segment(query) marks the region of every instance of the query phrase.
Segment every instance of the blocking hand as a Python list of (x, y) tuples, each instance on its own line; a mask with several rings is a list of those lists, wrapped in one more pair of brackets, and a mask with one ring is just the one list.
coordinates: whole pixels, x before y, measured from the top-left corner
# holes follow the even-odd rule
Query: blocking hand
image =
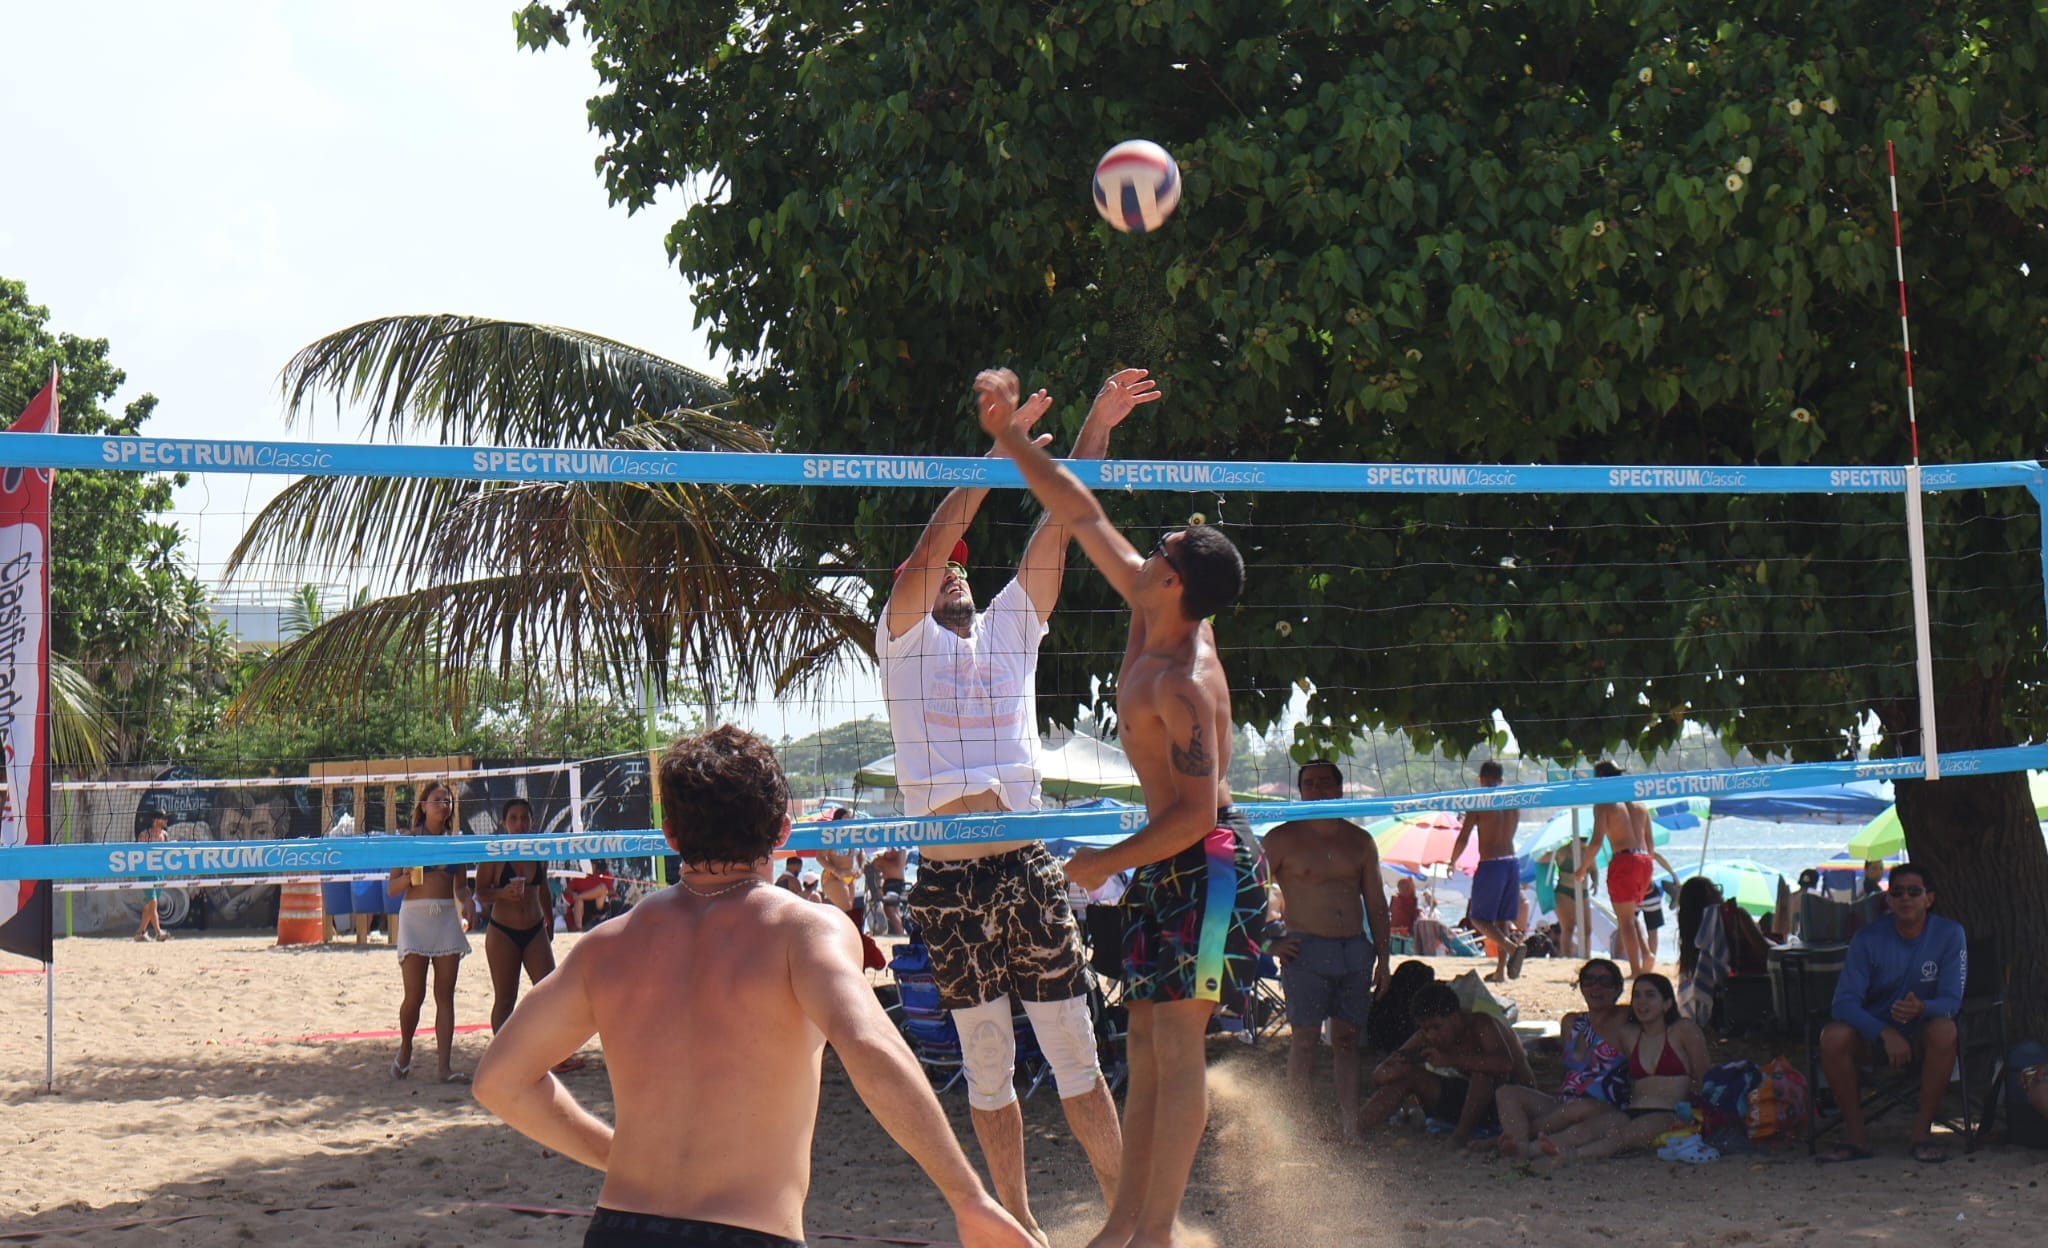
[(1145, 368), (1129, 368), (1115, 373), (1105, 380), (1094, 401), (1086, 418), (1088, 422), (1103, 422), (1112, 430), (1123, 421), (1136, 406), (1163, 398)]

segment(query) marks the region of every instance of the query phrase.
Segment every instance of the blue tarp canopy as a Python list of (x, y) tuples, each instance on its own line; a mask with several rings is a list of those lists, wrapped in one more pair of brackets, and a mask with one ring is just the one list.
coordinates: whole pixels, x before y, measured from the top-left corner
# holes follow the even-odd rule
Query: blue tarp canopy
[(1710, 807), (1710, 815), (1768, 821), (1797, 821), (1851, 823), (1865, 823), (1892, 805), (1893, 799), (1889, 781), (1858, 781), (1846, 784), (1808, 789), (1713, 797)]

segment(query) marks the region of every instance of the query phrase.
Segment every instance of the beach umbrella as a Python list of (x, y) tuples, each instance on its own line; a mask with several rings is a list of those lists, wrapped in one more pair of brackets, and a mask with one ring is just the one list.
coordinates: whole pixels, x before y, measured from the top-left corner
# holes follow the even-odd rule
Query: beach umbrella
[[(1435, 811), (1384, 819), (1367, 827), (1374, 836), (1382, 862), (1421, 869), (1448, 862), (1462, 822), (1460, 815), (1448, 812)], [(1479, 861), (1476, 833), (1455, 866), (1470, 875)]]
[(1887, 808), (1857, 831), (1848, 841), (1846, 851), (1853, 860), (1861, 862), (1888, 858), (1902, 851), (1904, 847), (1903, 829), (1895, 805)]
[[(1853, 860), (1864, 862), (1891, 858), (1905, 851), (1904, 836), (1895, 805), (1886, 808), (1857, 831), (1847, 843), (1846, 851)], [(2038, 819), (2048, 819), (2048, 773), (2036, 771), (2028, 773), (2030, 794)]]
[(1755, 916), (1775, 912), (1779, 886), (1783, 883), (1780, 872), (1748, 859), (1731, 859), (1708, 864), (1701, 873), (1720, 889), (1724, 898), (1733, 901), (1744, 910)]

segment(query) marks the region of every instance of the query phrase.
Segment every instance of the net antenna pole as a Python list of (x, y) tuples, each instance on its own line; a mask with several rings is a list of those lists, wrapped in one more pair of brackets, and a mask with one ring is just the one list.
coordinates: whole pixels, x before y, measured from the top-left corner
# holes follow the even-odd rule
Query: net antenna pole
[(1924, 779), (1931, 781), (1940, 779), (1933, 674), (1920, 457), (1918, 439), (1901, 227), (1896, 182), (1896, 159), (1892, 140), (1886, 143), (1901, 327), (1911, 461), (1904, 471), (1913, 615), (1917, 651), (1916, 666)]
[(567, 784), (569, 797), (570, 833), (579, 835), (584, 832), (582, 781), (580, 763), (571, 761), (567, 766)]

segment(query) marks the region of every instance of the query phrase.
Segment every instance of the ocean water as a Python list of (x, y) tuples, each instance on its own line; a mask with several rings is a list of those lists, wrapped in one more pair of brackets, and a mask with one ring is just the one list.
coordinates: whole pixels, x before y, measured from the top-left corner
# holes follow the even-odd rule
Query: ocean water
[(1843, 866), (1829, 861), (1845, 851), (1847, 843), (1862, 827), (1861, 822), (1838, 825), (1807, 822), (1772, 822), (1718, 816), (1702, 827), (1674, 832), (1670, 841), (1657, 848), (1684, 879), (1696, 873), (1701, 863), (1703, 833), (1706, 837), (1706, 860), (1748, 859), (1778, 871), (1791, 884), (1806, 867)]

